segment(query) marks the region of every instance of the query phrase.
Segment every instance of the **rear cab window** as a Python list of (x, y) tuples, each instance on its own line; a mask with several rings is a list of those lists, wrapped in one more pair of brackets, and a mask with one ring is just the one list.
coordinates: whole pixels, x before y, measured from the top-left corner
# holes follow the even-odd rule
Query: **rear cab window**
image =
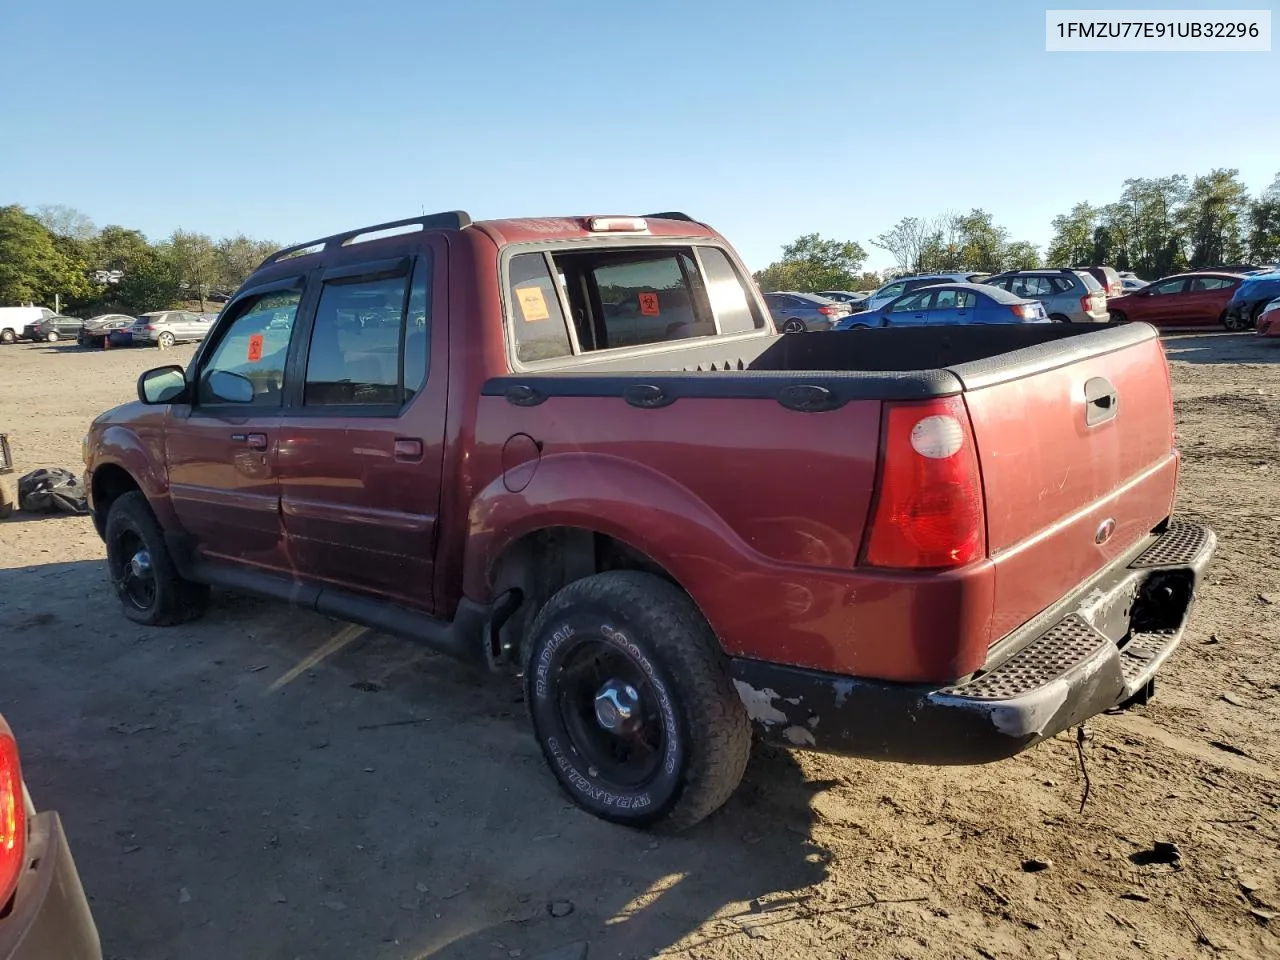
[(512, 253), (506, 264), (508, 338), (519, 364), (568, 359), (586, 354), (650, 348), (686, 340), (753, 333), (765, 329), (765, 320), (737, 267), (722, 249), (708, 244), (674, 245), (647, 244), (642, 246), (577, 247)]

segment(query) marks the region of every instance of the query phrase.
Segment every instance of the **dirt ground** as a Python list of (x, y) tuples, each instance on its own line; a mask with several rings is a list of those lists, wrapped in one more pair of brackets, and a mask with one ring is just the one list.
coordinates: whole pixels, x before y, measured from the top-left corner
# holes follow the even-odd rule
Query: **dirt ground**
[[(528, 731), (518, 689), (386, 636), (264, 602), (219, 593), (203, 621), (176, 629), (139, 629), (121, 616), (106, 579), (102, 545), (85, 518), (23, 518), (0, 524), (0, 707), (16, 731), (35, 803), (61, 811), (109, 958), (478, 958), (951, 958), (1280, 957), (1280, 486), (1280, 344), (1241, 334), (1170, 338), (1180, 448), (1185, 452), (1179, 512), (1216, 528), (1222, 543), (1185, 640), (1148, 706), (1091, 721), (1083, 752), (1092, 787), (1085, 808), (1075, 737), (1064, 735), (1012, 760), (977, 769), (912, 767), (758, 750), (741, 791), (720, 814), (681, 837), (653, 836), (607, 825), (575, 810), (557, 790)], [(0, 430), (10, 433), (19, 465), (80, 467), (80, 438), (94, 413), (131, 397), (138, 372), (167, 360), (186, 361), (192, 349), (85, 352), (72, 346), (0, 347)], [(1157, 840), (1178, 845), (1177, 863), (1149, 862)]]

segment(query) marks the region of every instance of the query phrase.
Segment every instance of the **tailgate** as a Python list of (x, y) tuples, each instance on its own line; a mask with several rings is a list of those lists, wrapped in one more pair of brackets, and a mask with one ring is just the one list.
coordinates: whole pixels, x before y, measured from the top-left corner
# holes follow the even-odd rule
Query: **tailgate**
[(1141, 324), (1139, 330), (1112, 329), (1004, 356), (1000, 363), (965, 375), (964, 367), (955, 368), (967, 387), (965, 395), (978, 447), (986, 504), (989, 550), (996, 569), (996, 594), (988, 642), (994, 642), (1059, 599), (1134, 544), (1170, 515), (1176, 482), (1177, 455), (1174, 450), (1171, 391), (1164, 351), (1154, 330)]

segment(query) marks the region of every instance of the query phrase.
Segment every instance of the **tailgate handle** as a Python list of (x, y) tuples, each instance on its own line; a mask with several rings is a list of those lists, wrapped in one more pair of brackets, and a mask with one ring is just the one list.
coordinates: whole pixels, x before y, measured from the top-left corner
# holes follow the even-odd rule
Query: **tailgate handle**
[(624, 388), (623, 395), (626, 402), (630, 405), (641, 408), (655, 408), (664, 407), (674, 403), (676, 398), (664, 391), (662, 387), (652, 384), (632, 384)]
[(540, 404), (547, 398), (544, 394), (525, 384), (517, 384), (508, 388), (505, 393), (506, 401), (516, 406), (535, 406)]
[(1086, 422), (1088, 426), (1093, 426), (1114, 418), (1118, 408), (1118, 394), (1114, 386), (1105, 378), (1098, 377), (1088, 380), (1085, 384), (1086, 412)]

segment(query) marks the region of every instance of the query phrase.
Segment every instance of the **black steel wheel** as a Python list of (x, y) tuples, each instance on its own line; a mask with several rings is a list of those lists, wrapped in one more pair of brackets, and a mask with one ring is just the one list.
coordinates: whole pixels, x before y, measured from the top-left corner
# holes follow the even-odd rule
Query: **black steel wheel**
[(197, 618), (203, 613), (208, 597), (208, 587), (184, 579), (178, 573), (168, 550), (162, 530), (143, 494), (135, 491), (120, 496), (111, 504), (104, 531), (110, 577), (125, 615), (136, 622), (148, 625), (172, 625)]
[(720, 644), (689, 597), (671, 583), (647, 573), (614, 570), (577, 581), (560, 590), (539, 613), (531, 629), (525, 671), (526, 695), (534, 731), (553, 774), (576, 804), (602, 819), (638, 827), (661, 824), (678, 829), (693, 825), (721, 807), (740, 782), (750, 753), (751, 733), (745, 710), (731, 681)]

